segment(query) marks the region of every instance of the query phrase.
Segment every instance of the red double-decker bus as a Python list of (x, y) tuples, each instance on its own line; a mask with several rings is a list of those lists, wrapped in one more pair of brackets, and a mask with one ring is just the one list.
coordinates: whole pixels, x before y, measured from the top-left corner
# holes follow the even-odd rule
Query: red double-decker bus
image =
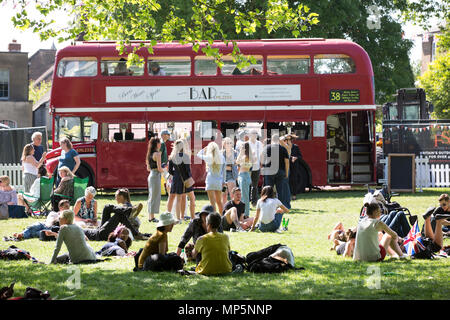
[(190, 140), (192, 152), (192, 171), (197, 187), (202, 187), (206, 174), (203, 162), (195, 156), (199, 149), (218, 137), (217, 131), (225, 136), (227, 130), (255, 128), (264, 136), (278, 130), (280, 134), (293, 133), (299, 137), (295, 142), (302, 152), (302, 183), (304, 187), (338, 184), (362, 184), (375, 182), (375, 122), (374, 81), (371, 62), (365, 50), (351, 41), (335, 39), (271, 40), (238, 41), (241, 52), (254, 58), (248, 67), (239, 70), (231, 57), (232, 47), (220, 42), (213, 43), (224, 56), (224, 65), (219, 69), (213, 59), (193, 50), (191, 45), (182, 45), (178, 43), (158, 44), (151, 55), (145, 47), (137, 51), (144, 63), (127, 66), (126, 55), (119, 55), (114, 42), (82, 42), (59, 50), (56, 57), (50, 103), (50, 111), (53, 117), (53, 151), (47, 155), (47, 168), (54, 173), (60, 153), (57, 141), (67, 135), (80, 155), (81, 165), (76, 175), (90, 177), (90, 183), (98, 188), (147, 188), (147, 175), (145, 157), (149, 138), (165, 129), (171, 132), (171, 141), (181, 137)]

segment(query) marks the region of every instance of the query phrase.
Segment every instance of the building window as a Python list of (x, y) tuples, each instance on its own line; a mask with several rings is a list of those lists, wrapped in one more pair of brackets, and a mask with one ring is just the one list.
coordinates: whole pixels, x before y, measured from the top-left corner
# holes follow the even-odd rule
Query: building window
[(9, 70), (1, 69), (0, 70), (0, 99), (8, 99), (9, 97)]
[(436, 36), (432, 36), (434, 37), (431, 37), (432, 48), (431, 49), (431, 62), (433, 62), (436, 58), (437, 41), (437, 40)]

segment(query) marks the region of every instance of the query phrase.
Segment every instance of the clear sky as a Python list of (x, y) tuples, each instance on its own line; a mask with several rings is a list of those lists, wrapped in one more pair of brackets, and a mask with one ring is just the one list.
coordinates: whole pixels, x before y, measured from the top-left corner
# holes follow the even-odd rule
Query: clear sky
[[(31, 30), (23, 31), (14, 28), (11, 19), (14, 13), (12, 4), (6, 0), (0, 3), (0, 30), (4, 31), (0, 39), (0, 51), (8, 51), (8, 45), (14, 38), (22, 47), (21, 52), (28, 52), (30, 56), (40, 49), (51, 49), (53, 42), (56, 48), (60, 49), (70, 44), (70, 42), (60, 43), (52, 39), (42, 42), (41, 41), (38, 34), (33, 33)], [(409, 24), (405, 26), (404, 25), (405, 37), (414, 41), (414, 46), (410, 53), (410, 60), (414, 62), (421, 60), (421, 38), (416, 36), (424, 31), (419, 27), (416, 27), (411, 24)], [(55, 20), (58, 24), (64, 24), (68, 18), (64, 14), (53, 15)], [(33, 11), (33, 8), (28, 9), (30, 15)]]

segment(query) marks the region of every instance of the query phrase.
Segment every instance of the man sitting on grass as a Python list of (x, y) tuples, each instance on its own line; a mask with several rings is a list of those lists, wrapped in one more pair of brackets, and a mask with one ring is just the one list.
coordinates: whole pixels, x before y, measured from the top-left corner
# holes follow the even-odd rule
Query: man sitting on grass
[(241, 192), (241, 188), (235, 187), (232, 191), (232, 199), (225, 204), (221, 220), (223, 231), (229, 231), (233, 229), (237, 231), (243, 231), (247, 229), (252, 225), (254, 218), (250, 218), (244, 219), (245, 207), (245, 203), (241, 202), (242, 195)]
[(70, 202), (66, 199), (62, 199), (64, 200), (60, 200), (58, 204), (59, 212), (55, 212), (53, 211), (49, 213), (46, 219), (45, 223), (37, 222), (27, 227), (23, 232), (19, 233), (14, 233), (13, 237), (19, 240), (22, 240), (34, 238), (39, 238), (40, 234), (43, 230), (51, 232), (52, 227), (59, 224), (59, 215), (62, 211), (70, 209)]
[(229, 258), (230, 245), (228, 236), (225, 234), (217, 232), (221, 222), (221, 217), (219, 213), (214, 212), (209, 214), (206, 220), (208, 233), (198, 238), (195, 244), (193, 255), (194, 259), (199, 252), (201, 254), (202, 258), (196, 268), (196, 273), (204, 275), (211, 275), (226, 274), (232, 272), (232, 264)]

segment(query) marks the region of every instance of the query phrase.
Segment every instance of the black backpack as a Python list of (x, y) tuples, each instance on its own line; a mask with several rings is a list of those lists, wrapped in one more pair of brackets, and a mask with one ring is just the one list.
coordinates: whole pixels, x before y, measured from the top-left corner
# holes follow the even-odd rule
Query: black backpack
[(175, 271), (183, 269), (184, 262), (182, 258), (175, 253), (169, 253), (164, 255), (160, 254), (154, 254), (147, 257), (143, 265), (143, 271)]
[(247, 267), (246, 258), (235, 251), (229, 251), (229, 258), (232, 264), (232, 270), (236, 270), (235, 269), (237, 265), (242, 265), (243, 269)]
[(275, 252), (279, 247), (284, 246), (281, 244), (276, 244), (268, 247), (255, 252), (251, 252), (247, 254), (246, 259), (247, 264), (249, 265), (255, 261), (260, 260), (269, 256)]
[(289, 264), (287, 264), (282, 261), (269, 256), (260, 260), (257, 260), (248, 265), (248, 271), (256, 273), (281, 273), (287, 271), (291, 269), (295, 269)]

